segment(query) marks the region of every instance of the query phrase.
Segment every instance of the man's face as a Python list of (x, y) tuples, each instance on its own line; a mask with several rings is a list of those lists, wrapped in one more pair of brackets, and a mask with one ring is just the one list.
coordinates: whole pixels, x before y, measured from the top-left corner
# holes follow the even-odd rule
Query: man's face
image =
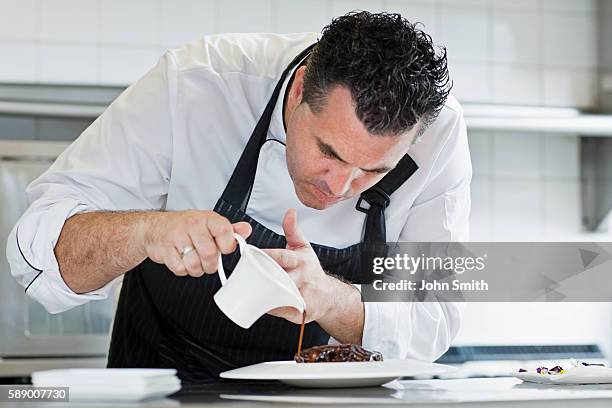
[(383, 136), (370, 134), (356, 116), (352, 98), (349, 90), (341, 85), (330, 90), (325, 106), (317, 113), (312, 112), (309, 106), (301, 101), (304, 66), (296, 72), (293, 83), (288, 95), (285, 110), (285, 117), (287, 129), (286, 154), (289, 173), (292, 179), (297, 196), (303, 204), (309, 207), (322, 210), (359, 194), (375, 184), (391, 170), (407, 152), (415, 136), (417, 126), (405, 134), (394, 136)]

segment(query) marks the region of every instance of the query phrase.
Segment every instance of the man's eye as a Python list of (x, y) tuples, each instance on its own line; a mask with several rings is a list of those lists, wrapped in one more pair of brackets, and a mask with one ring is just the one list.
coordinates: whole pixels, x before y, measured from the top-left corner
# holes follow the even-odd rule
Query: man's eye
[(373, 176), (377, 176), (386, 175), (390, 170), (389, 171), (377, 170), (369, 170), (371, 171), (366, 171), (365, 170), (366, 174)]
[(333, 154), (334, 153), (328, 150), (323, 150), (322, 152), (325, 157), (326, 155), (326, 157), (335, 159), (337, 157)]

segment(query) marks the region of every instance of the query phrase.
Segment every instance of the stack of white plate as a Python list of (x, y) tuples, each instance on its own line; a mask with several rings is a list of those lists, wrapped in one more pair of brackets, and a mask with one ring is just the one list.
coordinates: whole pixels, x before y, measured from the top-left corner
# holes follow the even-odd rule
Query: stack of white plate
[(129, 369), (65, 369), (34, 372), (31, 377), (33, 385), (39, 387), (69, 387), (69, 401), (79, 400), (102, 401), (141, 401), (147, 399), (158, 398), (173, 394), (181, 388), (180, 380), (176, 375), (176, 369)]

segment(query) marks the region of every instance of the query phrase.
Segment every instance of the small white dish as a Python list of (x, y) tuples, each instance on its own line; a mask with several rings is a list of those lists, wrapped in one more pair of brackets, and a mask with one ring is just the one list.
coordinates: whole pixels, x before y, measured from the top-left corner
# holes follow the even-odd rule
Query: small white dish
[(566, 369), (564, 373), (558, 374), (542, 374), (538, 373), (534, 370), (529, 370), (525, 372), (514, 372), (513, 376), (527, 382), (546, 384), (605, 384), (612, 383), (612, 368), (595, 365), (584, 366), (578, 362), (573, 366)]
[(126, 402), (135, 402), (163, 397), (174, 393), (181, 389), (181, 383), (174, 369), (60, 369), (43, 371), (32, 373), (32, 382), (34, 386), (43, 387), (69, 387), (69, 401)]
[(285, 361), (265, 362), (224, 372), (219, 376), (226, 379), (253, 380), (277, 380), (290, 385), (299, 387), (320, 388), (362, 387), (381, 385), (401, 377), (424, 376), (431, 376), (456, 370), (449, 366), (410, 359), (389, 359), (384, 361), (362, 362), (312, 363), (297, 363), (293, 361)]
[(89, 381), (99, 382), (100, 381), (120, 381), (125, 383), (127, 381), (154, 381), (159, 379), (176, 378), (176, 369), (152, 369), (130, 368), (76, 368), (74, 369), (56, 369), (39, 371), (32, 373), (32, 379), (39, 381), (64, 380), (88, 382)]

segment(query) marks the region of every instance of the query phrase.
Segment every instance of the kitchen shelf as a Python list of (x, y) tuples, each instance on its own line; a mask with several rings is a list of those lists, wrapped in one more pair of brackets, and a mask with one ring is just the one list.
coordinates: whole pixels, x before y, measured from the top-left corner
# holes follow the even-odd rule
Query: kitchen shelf
[(465, 117), (467, 128), (473, 130), (504, 131), (529, 132), (555, 133), (558, 134), (578, 134), (582, 136), (612, 137), (612, 115), (580, 115), (576, 117), (554, 118), (520, 118), (498, 117)]
[(50, 117), (75, 118), (85, 118), (94, 119), (100, 115), (104, 110), (106, 106), (80, 104), (54, 103), (22, 102), (7, 101), (0, 101), (0, 114), (7, 115), (41, 116)]
[(496, 131), (535, 132), (562, 134), (577, 134), (583, 136), (612, 137), (612, 115), (596, 114), (586, 114), (575, 108), (567, 108), (516, 106), (472, 104), (463, 105), (466, 124), (469, 130)]
[(94, 120), (125, 88), (116, 86), (43, 84), (0, 84), (0, 115), (18, 115), (34, 117), (77, 118), (86, 118)]
[(44, 161), (54, 161), (71, 143), (64, 141), (45, 141), (23, 140), (0, 140), (0, 160), (11, 161), (25, 160)]

